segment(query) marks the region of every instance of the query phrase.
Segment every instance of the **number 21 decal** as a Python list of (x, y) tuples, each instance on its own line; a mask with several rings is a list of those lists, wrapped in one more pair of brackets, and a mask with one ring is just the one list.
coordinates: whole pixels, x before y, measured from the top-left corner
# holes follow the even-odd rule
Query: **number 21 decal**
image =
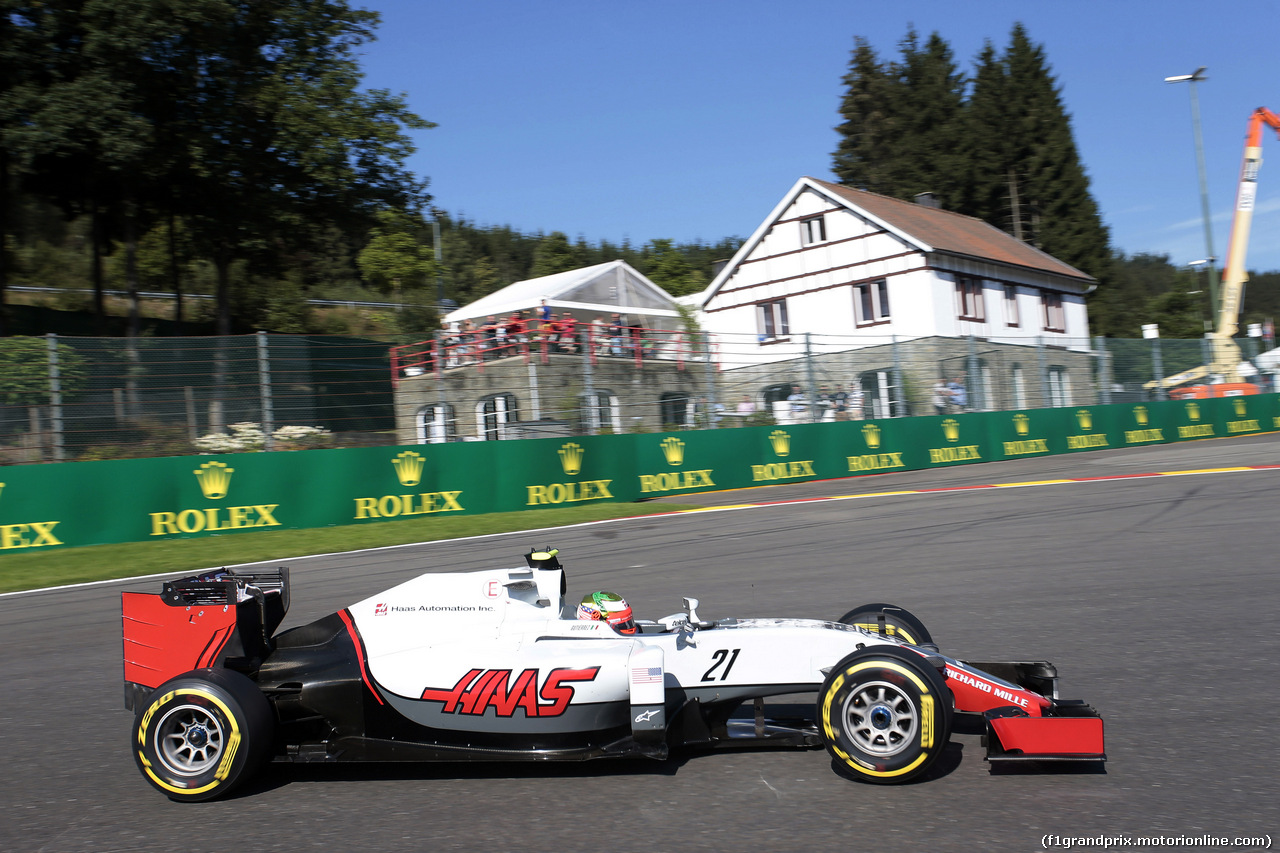
[(713, 654), (714, 663), (701, 678), (701, 682), (711, 682), (717, 680), (716, 670), (723, 665), (723, 670), (718, 676), (718, 680), (723, 681), (727, 680), (730, 672), (740, 653), (740, 649), (718, 649)]

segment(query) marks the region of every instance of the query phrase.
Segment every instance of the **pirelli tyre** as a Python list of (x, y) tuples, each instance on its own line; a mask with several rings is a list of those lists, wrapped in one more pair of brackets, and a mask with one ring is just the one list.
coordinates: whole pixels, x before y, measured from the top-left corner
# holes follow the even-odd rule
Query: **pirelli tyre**
[(844, 624), (855, 625), (874, 632), (881, 632), (898, 638), (912, 645), (933, 645), (933, 639), (922, 621), (905, 609), (891, 604), (873, 603), (859, 606), (840, 617), (837, 621)]
[(857, 779), (880, 784), (906, 783), (926, 772), (948, 743), (952, 722), (952, 698), (942, 675), (925, 658), (907, 649), (890, 646), (873, 646), (852, 653), (832, 668), (818, 695), (817, 715), (825, 746), (837, 764)]
[(223, 796), (254, 773), (270, 753), (275, 718), (266, 698), (252, 681), (240, 673), (224, 669), (211, 668), (191, 671), (166, 682), (153, 692), (136, 718), (133, 733), (134, 757), (145, 778), (160, 791), (176, 801), (201, 801)]

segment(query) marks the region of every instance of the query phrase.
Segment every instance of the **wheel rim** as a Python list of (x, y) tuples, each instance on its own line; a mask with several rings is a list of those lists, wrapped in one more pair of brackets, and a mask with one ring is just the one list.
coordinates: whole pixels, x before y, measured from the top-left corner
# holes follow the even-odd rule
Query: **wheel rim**
[(919, 715), (915, 702), (895, 685), (880, 680), (860, 685), (846, 699), (843, 705), (843, 726), (848, 739), (862, 752), (880, 757), (891, 757), (908, 748), (913, 742), (918, 726)]
[(220, 721), (207, 709), (194, 705), (182, 705), (168, 711), (157, 724), (155, 739), (158, 757), (164, 766), (173, 773), (184, 776), (197, 776), (216, 765), (222, 757), (224, 745), (224, 733)]

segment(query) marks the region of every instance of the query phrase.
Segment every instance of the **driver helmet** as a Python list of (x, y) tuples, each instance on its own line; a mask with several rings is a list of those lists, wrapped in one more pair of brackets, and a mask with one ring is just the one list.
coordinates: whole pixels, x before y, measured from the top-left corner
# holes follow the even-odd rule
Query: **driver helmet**
[(621, 596), (607, 591), (597, 591), (584, 596), (578, 606), (576, 614), (579, 620), (606, 622), (621, 634), (635, 634), (637, 629), (631, 608)]

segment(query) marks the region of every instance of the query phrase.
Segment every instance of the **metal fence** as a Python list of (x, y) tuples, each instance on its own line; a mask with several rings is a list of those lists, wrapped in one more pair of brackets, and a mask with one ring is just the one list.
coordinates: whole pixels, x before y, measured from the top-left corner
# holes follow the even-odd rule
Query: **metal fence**
[[(0, 464), (85, 460), (314, 447), (388, 445), (432, 441), (703, 428), (1084, 405), (1159, 399), (1168, 394), (1153, 381), (1208, 363), (1206, 343), (1199, 340), (925, 338), (798, 335), (782, 340), (672, 332), (668, 344), (645, 353), (591, 340), (584, 329), (580, 346), (552, 351), (544, 345), (514, 346), (474, 359), (451, 357), (433, 341), (399, 348), (390, 340), (265, 334), (217, 338), (12, 338), (0, 340)], [(1263, 369), (1252, 378), (1262, 390), (1275, 390), (1274, 373)], [(427, 402), (406, 403), (411, 378)], [(1241, 341), (1246, 357), (1257, 356), (1256, 341)]]

